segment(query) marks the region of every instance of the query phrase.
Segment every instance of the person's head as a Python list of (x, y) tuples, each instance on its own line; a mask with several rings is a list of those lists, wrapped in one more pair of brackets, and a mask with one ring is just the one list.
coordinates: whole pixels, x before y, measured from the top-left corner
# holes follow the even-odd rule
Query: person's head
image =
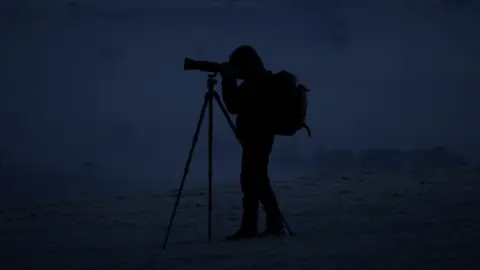
[(265, 70), (263, 63), (261, 59), (255, 50), (250, 46), (246, 45), (242, 45), (234, 50), (230, 55), (229, 60), (230, 65), (236, 78), (245, 80), (246, 79), (254, 78), (263, 73)]

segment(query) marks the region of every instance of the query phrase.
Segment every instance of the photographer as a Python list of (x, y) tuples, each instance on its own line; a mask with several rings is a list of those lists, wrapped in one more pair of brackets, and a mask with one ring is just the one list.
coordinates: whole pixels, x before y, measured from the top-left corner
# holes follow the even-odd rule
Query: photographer
[[(268, 170), (269, 159), (274, 140), (274, 131), (269, 126), (270, 98), (273, 90), (268, 79), (271, 73), (266, 70), (260, 58), (254, 49), (249, 46), (239, 46), (230, 56), (228, 63), (223, 64), (220, 73), (222, 77), (222, 96), (227, 109), (232, 115), (237, 115), (236, 124), (237, 136), (243, 148), (240, 179), (243, 196), (243, 215), (240, 229), (232, 235), (227, 237), (228, 241), (256, 237), (257, 233), (258, 214), (259, 202), (264, 206), (267, 220), (267, 229), (258, 236), (277, 235), (284, 235), (284, 224), (275, 195), (269, 183)], [(241, 85), (237, 86), (237, 79), (244, 80)]]

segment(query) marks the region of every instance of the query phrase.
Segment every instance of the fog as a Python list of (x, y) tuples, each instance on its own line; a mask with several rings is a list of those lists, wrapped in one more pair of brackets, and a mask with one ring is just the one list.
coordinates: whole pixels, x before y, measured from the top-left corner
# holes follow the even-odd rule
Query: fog
[[(474, 160), (480, 152), (480, 129), (477, 118), (480, 113), (477, 71), (480, 70), (480, 48), (478, 4), (472, 1), (440, 2), (391, 1), (388, 6), (380, 1), (297, 1), (290, 3), (286, 1), (208, 1), (203, 5), (193, 1), (178, 1), (174, 4), (164, 1), (83, 1), (77, 5), (58, 1), (4, 1), (1, 18), (0, 143), (3, 170), (32, 170), (32, 176), (18, 178), (3, 178), (3, 187), (12, 185), (32, 188), (34, 193), (48, 181), (33, 175), (72, 174), (76, 177), (61, 178), (64, 185), (104, 189), (124, 183), (131, 188), (148, 189), (154, 184), (177, 183), (181, 175), (205, 93), (207, 73), (183, 70), (183, 57), (222, 62), (237, 45), (250, 44), (256, 48), (269, 69), (291, 71), (311, 90), (308, 120), (313, 132), (312, 139), (302, 132), (293, 137), (278, 138), (273, 159), (280, 158), (282, 150), (295, 149), (307, 155), (317, 147), (359, 150), (371, 148), (390, 148), (411, 149), (446, 146)], [(215, 106), (215, 177), (223, 181), (236, 181), (241, 149)], [(207, 137), (202, 132), (189, 177), (203, 181), (206, 177)], [(111, 182), (98, 183), (94, 175), (107, 175)]]

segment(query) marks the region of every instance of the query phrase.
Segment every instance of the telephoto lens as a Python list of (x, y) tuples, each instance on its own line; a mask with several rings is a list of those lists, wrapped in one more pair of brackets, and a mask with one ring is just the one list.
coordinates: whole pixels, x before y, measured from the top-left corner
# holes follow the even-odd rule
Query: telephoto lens
[(219, 72), (223, 65), (216, 62), (204, 61), (199, 61), (188, 58), (185, 58), (184, 63), (184, 70), (196, 70), (204, 72)]

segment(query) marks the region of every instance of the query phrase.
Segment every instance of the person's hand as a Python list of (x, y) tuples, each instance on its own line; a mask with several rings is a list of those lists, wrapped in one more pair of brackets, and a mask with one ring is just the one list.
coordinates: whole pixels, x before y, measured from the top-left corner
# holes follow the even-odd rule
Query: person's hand
[(229, 63), (230, 62), (224, 62), (223, 64), (222, 62), (222, 67), (220, 71), (220, 74), (223, 80), (230, 80), (235, 78), (233, 72), (233, 71)]

